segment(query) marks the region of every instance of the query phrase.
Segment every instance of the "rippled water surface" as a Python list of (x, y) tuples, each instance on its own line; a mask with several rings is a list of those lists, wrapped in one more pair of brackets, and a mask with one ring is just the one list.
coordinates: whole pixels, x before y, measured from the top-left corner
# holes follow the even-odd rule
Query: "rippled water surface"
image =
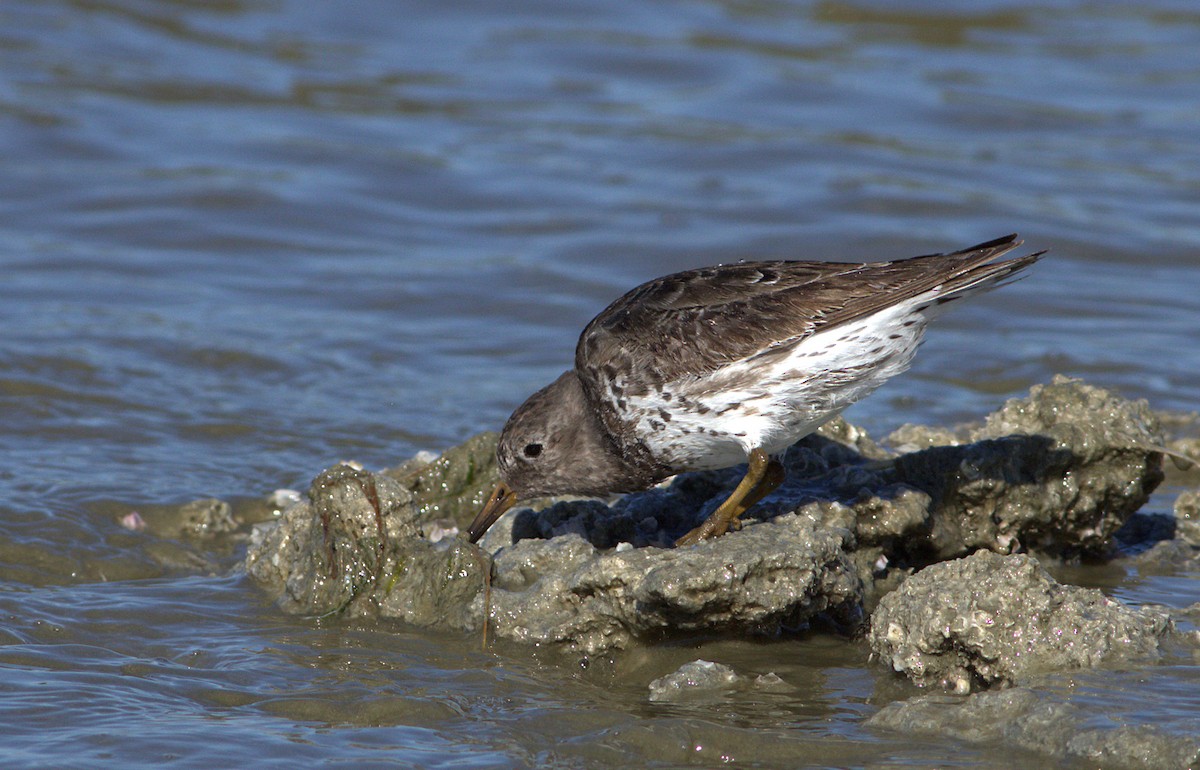
[[(956, 310), (939, 323), (911, 372), (847, 415), (880, 435), (902, 423), (974, 419), (1060, 371), (1179, 412), (1200, 406), (1200, 99), (1200, 12), (1188, 1), (975, 3), (715, 2), (508, 3), (25, 1), (0, 5), (0, 631), (0, 755), (7, 766), (382, 764), (459, 767), (762, 764), (1005, 766), (1011, 758), (955, 743), (870, 732), (862, 723), (884, 703), (913, 693), (866, 659), (866, 647), (821, 635), (772, 643), (682, 643), (582, 670), (540, 653), (395, 627), (285, 617), (235, 570), (242, 543), (122, 529), (119, 517), (211, 495), (248, 506), (276, 487), (303, 487), (320, 469), (345, 458), (380, 468), (498, 427), (517, 402), (568, 366), (579, 328), (606, 303), (638, 282), (673, 270), (743, 258), (891, 258), (955, 248), (1019, 230), (1029, 246), (1053, 250), (1027, 280)], [(712, 707), (649, 704), (646, 683), (698, 656), (785, 679), (790, 694), (744, 694)], [(1087, 579), (1130, 600), (1185, 606), (1200, 600), (1196, 575), (1128, 576), (1112, 565)], [(1129, 719), (1174, 724), (1194, 704), (1195, 675), (1162, 670), (1150, 699), (1129, 688)], [(1169, 488), (1150, 507), (1169, 511)]]

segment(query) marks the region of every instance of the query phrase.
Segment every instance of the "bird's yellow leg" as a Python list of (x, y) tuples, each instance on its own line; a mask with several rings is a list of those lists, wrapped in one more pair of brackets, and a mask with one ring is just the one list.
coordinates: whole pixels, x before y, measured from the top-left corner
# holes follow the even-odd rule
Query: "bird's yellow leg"
[(735, 529), (740, 528), (741, 524), (739, 517), (780, 486), (785, 479), (785, 472), (783, 467), (777, 460), (769, 459), (763, 477), (755, 487), (748, 493), (740, 506), (740, 509), (730, 524), (730, 528)]
[(755, 448), (750, 452), (747, 472), (733, 492), (701, 525), (677, 540), (675, 545), (679, 547), (696, 544), (700, 541), (725, 534), (731, 528), (736, 529), (740, 527), (739, 517), (755, 504), (781, 484), (784, 478), (783, 466), (769, 457), (763, 449)]

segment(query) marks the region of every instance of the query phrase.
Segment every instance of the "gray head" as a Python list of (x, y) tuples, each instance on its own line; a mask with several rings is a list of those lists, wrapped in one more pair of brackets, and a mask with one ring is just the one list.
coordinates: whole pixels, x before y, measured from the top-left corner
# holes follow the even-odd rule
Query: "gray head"
[(615, 491), (623, 475), (624, 465), (588, 402), (578, 377), (573, 369), (563, 374), (553, 383), (532, 395), (511, 416), (502, 430), (497, 449), (497, 462), (502, 481), (495, 489), (486, 505), (467, 530), (473, 543), (509, 508), (520, 500), (564, 494), (600, 495)]

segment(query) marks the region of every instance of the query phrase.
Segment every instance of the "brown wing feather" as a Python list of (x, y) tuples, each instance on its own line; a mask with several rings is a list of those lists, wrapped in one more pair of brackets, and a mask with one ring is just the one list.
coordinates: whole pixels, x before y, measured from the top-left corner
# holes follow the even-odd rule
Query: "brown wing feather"
[(780, 261), (732, 264), (682, 272), (656, 279), (627, 292), (592, 320), (582, 333), (576, 351), (576, 368), (589, 388), (635, 366), (651, 386), (689, 375), (700, 375), (764, 350), (763, 330), (773, 330), (770, 346), (790, 345), (822, 329), (856, 320), (941, 285), (945, 299), (984, 283), (999, 281), (1035, 261), (1039, 254), (998, 262), (991, 261), (1020, 245), (1015, 234), (953, 253), (931, 255), (890, 262), (852, 263)]

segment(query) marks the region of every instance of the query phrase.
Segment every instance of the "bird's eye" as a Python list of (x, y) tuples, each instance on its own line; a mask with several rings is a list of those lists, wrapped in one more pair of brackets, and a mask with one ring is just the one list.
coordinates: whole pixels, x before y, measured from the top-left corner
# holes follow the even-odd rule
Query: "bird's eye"
[(523, 450), (524, 456), (528, 458), (536, 458), (541, 454), (543, 447), (541, 443), (530, 443), (525, 446)]

